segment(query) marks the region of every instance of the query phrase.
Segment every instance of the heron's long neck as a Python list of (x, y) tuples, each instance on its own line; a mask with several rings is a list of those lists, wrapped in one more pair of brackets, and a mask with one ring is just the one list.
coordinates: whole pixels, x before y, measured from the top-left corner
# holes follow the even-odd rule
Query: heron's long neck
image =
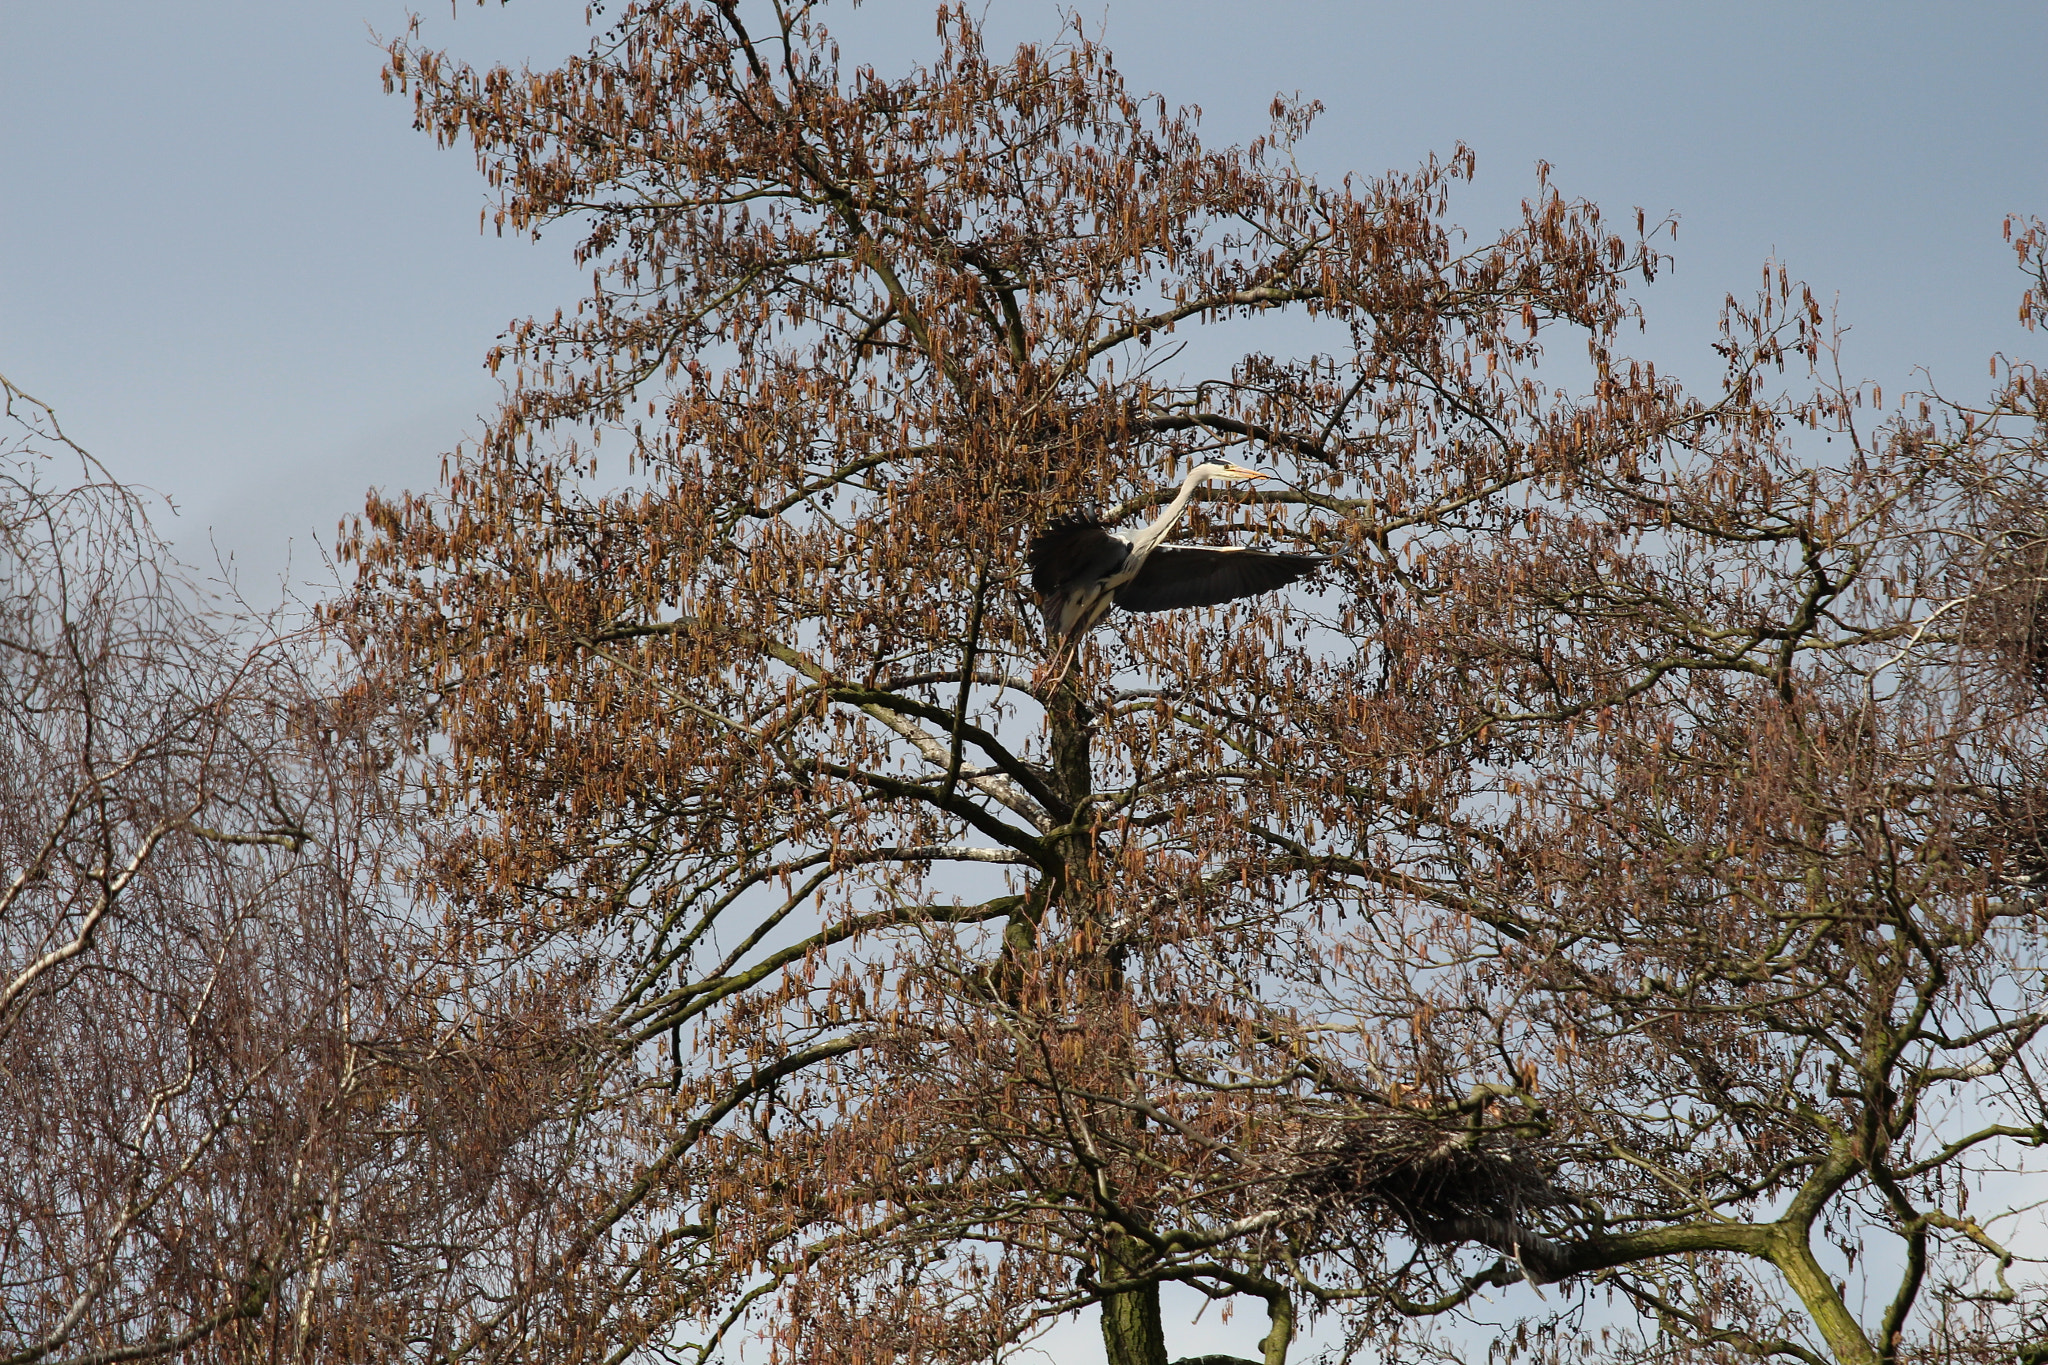
[(1198, 485), (1208, 477), (1208, 470), (1199, 467), (1189, 474), (1175, 498), (1154, 521), (1135, 538), (1134, 549), (1148, 551), (1162, 541), (1169, 535), (1190, 502)]

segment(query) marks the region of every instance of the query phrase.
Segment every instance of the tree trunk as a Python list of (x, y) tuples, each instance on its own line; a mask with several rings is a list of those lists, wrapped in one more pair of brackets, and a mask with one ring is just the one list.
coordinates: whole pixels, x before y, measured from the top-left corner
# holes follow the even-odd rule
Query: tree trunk
[[(1078, 662), (1048, 699), (1047, 718), (1050, 730), (1053, 788), (1086, 822), (1087, 814), (1082, 805), (1092, 793), (1092, 717), (1081, 695)], [(1102, 1329), (1108, 1365), (1167, 1365), (1158, 1284), (1106, 1295), (1102, 1304)], [(1063, 840), (1064, 886), (1059, 889), (1063, 908), (1076, 925), (1086, 922), (1093, 931), (1101, 928), (1097, 905), (1102, 890), (1095, 878), (1096, 837), (1090, 828)], [(1105, 1248), (1098, 1277), (1107, 1283), (1124, 1279), (1139, 1261), (1143, 1245), (1114, 1233)], [(1112, 955), (1082, 988), (1118, 992), (1123, 985)]]
[[(1108, 1365), (1168, 1365), (1164, 1340), (1158, 1284), (1148, 1284), (1141, 1288), (1104, 1296), (1101, 1323)], [(1118, 1235), (1110, 1240), (1102, 1259), (1099, 1278), (1107, 1282), (1123, 1278), (1137, 1259), (1139, 1245)]]

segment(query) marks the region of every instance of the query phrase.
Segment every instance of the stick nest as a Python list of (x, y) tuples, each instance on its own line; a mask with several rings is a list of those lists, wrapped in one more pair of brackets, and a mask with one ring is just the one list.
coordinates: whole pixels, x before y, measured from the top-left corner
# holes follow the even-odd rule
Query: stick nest
[(2038, 687), (2048, 688), (2048, 524), (2029, 522), (2007, 527), (1993, 539), (1993, 546), (1982, 566), (1964, 615), (1964, 637), (1969, 644), (1988, 649), (2022, 671)]
[(1473, 1127), (1468, 1119), (1434, 1120), (1420, 1115), (1391, 1113), (1343, 1120), (1314, 1135), (1296, 1152), (1302, 1165), (1289, 1184), (1296, 1196), (1322, 1213), (1335, 1214), (1377, 1205), (1395, 1213), (1424, 1241), (1440, 1244), (1471, 1239), (1475, 1224), (1517, 1225), (1527, 1211), (1559, 1203), (1548, 1161), (1506, 1129)]

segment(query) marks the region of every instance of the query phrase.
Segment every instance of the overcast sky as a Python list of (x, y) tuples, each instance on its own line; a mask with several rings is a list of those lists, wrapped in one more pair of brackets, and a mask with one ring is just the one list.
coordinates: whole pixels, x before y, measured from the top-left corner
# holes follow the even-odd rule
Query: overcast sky
[[(509, 320), (575, 300), (566, 230), (536, 244), (479, 233), (477, 213), (491, 201), (467, 151), (441, 151), (410, 128), (410, 103), (381, 93), (376, 35), (401, 31), (406, 11), (391, 0), (119, 0), (0, 0), (0, 372), (56, 408), (70, 431), (113, 469), (171, 496), (181, 512), (164, 523), (190, 561), (234, 554), (252, 596), (273, 595), (288, 553), (305, 579), (368, 487), (431, 487), (441, 454), (474, 428), (497, 394), (480, 358)], [(1276, 91), (1299, 92), (1328, 106), (1305, 148), (1308, 168), (1326, 177), (1407, 167), (1462, 140), (1478, 153), (1479, 179), (1454, 205), (1454, 217), (1478, 233), (1507, 221), (1544, 158), (1566, 194), (1680, 219), (1676, 270), (1643, 295), (1654, 327), (1631, 346), (1675, 375), (1709, 376), (1714, 319), (1724, 293), (1749, 294), (1766, 257), (1782, 259), (1852, 326), (1848, 367), (1897, 393), (1923, 365), (1951, 393), (1981, 393), (1992, 351), (2040, 357), (2048, 346), (2014, 322), (2020, 283), (1998, 229), (2006, 212), (2048, 214), (2048, 3), (1364, 3), (1359, 0), (1085, 0), (1071, 7), (1115, 50), (1132, 86), (1201, 107), (1212, 140), (1254, 136)], [(424, 37), (469, 60), (548, 63), (583, 45), (583, 0), (526, 0), (480, 8), (429, 8)], [(827, 16), (851, 55), (893, 69), (933, 47), (930, 4), (889, 0)], [(1061, 9), (1049, 0), (995, 0), (988, 13), (999, 40), (1052, 36)], [(1219, 1334), (1213, 1312), (1202, 1330), (1177, 1333), (1176, 1350), (1248, 1349), (1259, 1328), (1245, 1316)]]

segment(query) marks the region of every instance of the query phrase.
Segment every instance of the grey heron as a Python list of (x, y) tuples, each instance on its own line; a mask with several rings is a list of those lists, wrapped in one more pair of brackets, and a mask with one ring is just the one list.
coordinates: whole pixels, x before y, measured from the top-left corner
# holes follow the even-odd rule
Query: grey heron
[(1034, 537), (1028, 549), (1033, 588), (1038, 594), (1053, 652), (1054, 682), (1061, 677), (1083, 637), (1116, 606), (1138, 613), (1215, 604), (1277, 589), (1302, 577), (1327, 561), (1323, 556), (1242, 548), (1164, 545), (1203, 481), (1233, 483), (1271, 477), (1262, 471), (1228, 463), (1206, 462), (1191, 469), (1173, 501), (1147, 527), (1115, 532), (1092, 514), (1072, 514), (1056, 518)]

